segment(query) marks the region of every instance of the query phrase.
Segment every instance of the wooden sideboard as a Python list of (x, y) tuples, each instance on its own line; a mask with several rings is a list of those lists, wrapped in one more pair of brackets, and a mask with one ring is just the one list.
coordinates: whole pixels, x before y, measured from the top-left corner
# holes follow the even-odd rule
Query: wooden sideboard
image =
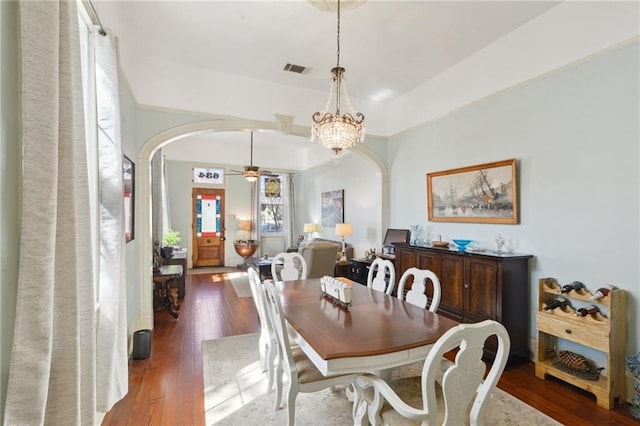
[[(530, 311), (530, 296), (528, 262), (533, 255), (489, 252), (475, 253), (459, 252), (455, 249), (415, 246), (404, 243), (395, 243), (396, 286), (404, 271), (411, 267), (431, 270), (438, 276), (441, 286), (441, 299), (438, 312), (458, 321), (470, 323), (490, 319), (495, 320), (503, 324), (509, 333), (511, 341), (510, 360), (516, 358), (528, 359), (530, 352), (528, 346)], [(495, 355), (496, 341), (489, 341), (486, 348), (487, 356)]]
[(163, 258), (163, 265), (181, 265), (183, 269), (184, 273), (179, 277), (176, 280), (178, 291), (178, 298), (184, 298), (185, 294), (185, 288), (187, 265), (187, 249), (176, 251), (175, 249), (171, 258)]

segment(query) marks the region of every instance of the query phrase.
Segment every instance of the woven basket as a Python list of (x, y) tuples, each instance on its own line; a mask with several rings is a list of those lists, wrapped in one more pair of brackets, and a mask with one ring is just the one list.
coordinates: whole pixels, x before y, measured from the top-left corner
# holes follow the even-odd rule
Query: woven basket
[(555, 367), (561, 370), (581, 378), (589, 380), (598, 380), (599, 375), (603, 368), (596, 368), (592, 361), (589, 360), (582, 355), (566, 350), (560, 350), (553, 362)]

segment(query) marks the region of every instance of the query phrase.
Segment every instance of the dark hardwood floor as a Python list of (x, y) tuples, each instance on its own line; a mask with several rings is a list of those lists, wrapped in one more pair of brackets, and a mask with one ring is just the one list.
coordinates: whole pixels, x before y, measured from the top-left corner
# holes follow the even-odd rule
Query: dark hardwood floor
[[(102, 425), (204, 425), (204, 406), (201, 347), (202, 340), (259, 331), (258, 317), (251, 298), (238, 298), (229, 282), (225, 281), (223, 275), (187, 275), (187, 291), (180, 310), (180, 316), (177, 321), (165, 311), (156, 312), (150, 357), (145, 360), (130, 360), (129, 365), (129, 391), (126, 397), (115, 405), (103, 421)], [(592, 395), (555, 379), (540, 380), (535, 377), (533, 363), (525, 363), (506, 369), (499, 382), (499, 387), (565, 425), (639, 425), (639, 421), (628, 414), (628, 404), (617, 404), (615, 410), (608, 410), (598, 407)]]

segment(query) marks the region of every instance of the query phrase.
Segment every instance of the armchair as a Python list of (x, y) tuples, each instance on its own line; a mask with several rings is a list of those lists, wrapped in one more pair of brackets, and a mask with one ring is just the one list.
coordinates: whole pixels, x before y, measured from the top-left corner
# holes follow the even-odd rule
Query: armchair
[(316, 242), (311, 242), (300, 248), (299, 253), (305, 260), (307, 264), (307, 278), (319, 278), (326, 275), (333, 276), (335, 267), (337, 254), (340, 248), (338, 244), (326, 241), (318, 241)]

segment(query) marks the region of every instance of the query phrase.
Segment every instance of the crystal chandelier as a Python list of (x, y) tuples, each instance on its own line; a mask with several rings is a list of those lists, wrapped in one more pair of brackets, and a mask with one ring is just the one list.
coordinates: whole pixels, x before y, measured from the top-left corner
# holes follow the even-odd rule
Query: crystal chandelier
[[(345, 69), (340, 66), (340, 0), (337, 0), (337, 65), (331, 70), (332, 76), (329, 97), (323, 109), (314, 113), (312, 117), (311, 141), (317, 141), (334, 152), (337, 160), (341, 155), (343, 151), (364, 140), (366, 132), (364, 124), (364, 115), (353, 108), (350, 102), (346, 89), (346, 83), (344, 79)], [(341, 101), (345, 102), (346, 112), (341, 115)], [(335, 101), (335, 113), (329, 110)]]

